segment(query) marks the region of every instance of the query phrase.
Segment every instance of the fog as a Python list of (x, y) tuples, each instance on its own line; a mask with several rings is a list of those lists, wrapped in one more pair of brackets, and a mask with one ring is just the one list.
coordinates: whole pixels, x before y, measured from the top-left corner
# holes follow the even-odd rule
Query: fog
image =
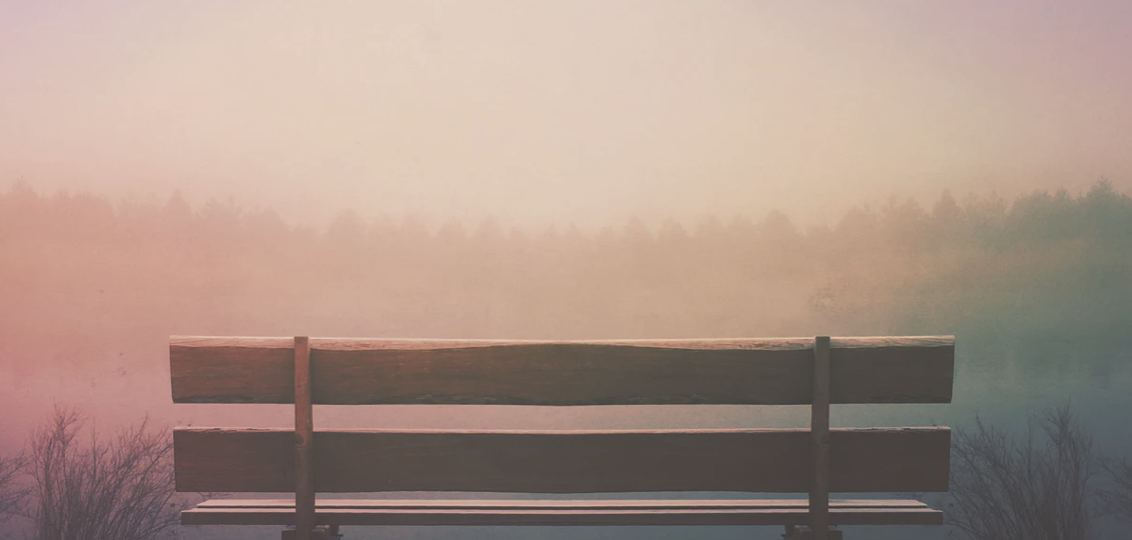
[(843, 6), (741, 2), (340, 2), (332, 5), (264, 2), (195, 2), (181, 6), (114, 0), (95, 4), (7, 2), (0, 9), (0, 188), (21, 180), (50, 192), (60, 189), (164, 200), (179, 188), (193, 205), (214, 197), (273, 208), (292, 221), (324, 227), (338, 211), (350, 207), (366, 216), (415, 214), (438, 223), (454, 217), (477, 221), (489, 215), (506, 222), (539, 229), (550, 222), (593, 229), (635, 216), (656, 222), (670, 216), (689, 224), (706, 214), (755, 217), (777, 208), (804, 225), (833, 221), (850, 206), (913, 196), (924, 205), (944, 188), (1014, 197), (1035, 188), (1082, 190), (1102, 176), (1125, 189), (1131, 176), (1132, 68), (1125, 58), (1132, 47), (1132, 8), (1120, 0), (1068, 4), (1033, 1), (917, 3), (875, 1)]
[[(1132, 436), (1121, 411), (1132, 405), (1132, 360), (1125, 343), (1131, 317), (1132, 198), (1101, 181), (1084, 193), (1037, 191), (1014, 200), (943, 193), (927, 209), (910, 200), (889, 202), (878, 209), (850, 208), (833, 227), (800, 230), (786, 213), (771, 212), (756, 221), (708, 217), (690, 228), (670, 219), (653, 228), (633, 219), (591, 234), (552, 228), (533, 236), (489, 220), (467, 225), (455, 220), (432, 228), (412, 219), (365, 221), (352, 212), (341, 213), (324, 231), (289, 224), (275, 213), (217, 201), (195, 208), (178, 195), (160, 203), (118, 202), (92, 195), (43, 195), (23, 184), (0, 194), (0, 337), (0, 417), (4, 451), (12, 452), (55, 405), (78, 407), (105, 429), (138, 421), (146, 414), (164, 424), (289, 426), (293, 412), (286, 406), (172, 405), (169, 393), (168, 335), (220, 335), (571, 339), (956, 334), (955, 401), (950, 405), (838, 406), (831, 417), (834, 426), (961, 424), (975, 417), (1021, 427), (1030, 411), (1071, 401), (1107, 452), (1132, 455)], [(322, 427), (540, 428), (745, 427), (805, 426), (806, 410), (796, 407), (575, 407), (414, 407), (322, 407), (316, 421)]]
[[(1132, 356), (1125, 342), (1132, 324), (1132, 142), (1132, 4), (1125, 2), (862, 2), (849, 6), (728, 2), (341, 2), (331, 6), (295, 3), (0, 2), (0, 458), (17, 450), (56, 405), (76, 407), (106, 431), (150, 415), (155, 425), (290, 426), (294, 412), (285, 406), (172, 405), (169, 392), (168, 335), (215, 335), (563, 339), (956, 335), (955, 399), (951, 405), (834, 407), (833, 426), (962, 425), (977, 415), (1020, 431), (1032, 411), (1071, 402), (1106, 453), (1132, 456), (1132, 435), (1123, 412), (1132, 406)], [(418, 407), (318, 407), (319, 427), (533, 428), (732, 427), (806, 426), (808, 411), (795, 407)], [(868, 536), (943, 538), (940, 528), (895, 528)], [(276, 528), (251, 528), (231, 537), (275, 538)], [(710, 530), (714, 538), (747, 538), (750, 528)], [(523, 530), (476, 530), (472, 535), (529, 537)], [(1127, 529), (1107, 522), (1101, 538), (1125, 538)], [(350, 529), (350, 536), (426, 534)], [(539, 538), (565, 538), (578, 530), (538, 530)], [(186, 534), (200, 539), (230, 532), (207, 527)], [(653, 538), (671, 531), (633, 530), (634, 537)], [(623, 538), (621, 529), (584, 533)], [(445, 528), (436, 538), (468, 533)]]

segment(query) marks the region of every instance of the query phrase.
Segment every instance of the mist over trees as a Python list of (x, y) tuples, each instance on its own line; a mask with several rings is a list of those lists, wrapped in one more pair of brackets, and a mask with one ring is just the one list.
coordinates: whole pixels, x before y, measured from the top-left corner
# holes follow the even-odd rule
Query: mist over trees
[(194, 209), (177, 193), (166, 201), (112, 201), (90, 194), (41, 195), (21, 183), (0, 195), (0, 292), (8, 305), (2, 323), (38, 333), (95, 313), (108, 324), (146, 314), (139, 323), (178, 332), (332, 333), (371, 336), (562, 338), (741, 336), (970, 331), (969, 339), (999, 341), (1003, 335), (1021, 331), (1038, 340), (1051, 335), (1113, 336), (1132, 315), (1132, 288), (1128, 272), (1132, 241), (1132, 199), (1101, 180), (1084, 194), (1038, 191), (1008, 202), (996, 196), (960, 198), (946, 192), (927, 210), (911, 200), (891, 200), (877, 208), (851, 208), (831, 227), (798, 228), (785, 213), (772, 212), (761, 219), (706, 217), (690, 228), (670, 218), (652, 228), (638, 219), (586, 235), (573, 227), (551, 227), (537, 234), (502, 227), (494, 218), (471, 224), (451, 220), (432, 230), (417, 218), (367, 220), (347, 209), (323, 231), (291, 226), (271, 209), (246, 210), (233, 201), (211, 201)]

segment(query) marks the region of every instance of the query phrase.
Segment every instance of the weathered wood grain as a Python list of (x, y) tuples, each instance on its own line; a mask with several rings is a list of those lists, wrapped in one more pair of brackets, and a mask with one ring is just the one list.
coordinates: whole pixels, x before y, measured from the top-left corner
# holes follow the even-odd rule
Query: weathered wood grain
[[(807, 508), (807, 501), (802, 499), (591, 499), (553, 499), (321, 499), (317, 501), (317, 509), (350, 508), (431, 509), (435, 508), (472, 509), (529, 509), (546, 508), (584, 510), (599, 510), (605, 508), (632, 509), (652, 509), (657, 510), (669, 508), (708, 509), (774, 508)], [(198, 503), (197, 508), (294, 508), (294, 499), (212, 499)], [(926, 504), (918, 500), (906, 499), (830, 499), (830, 506), (846, 508), (927, 508)]]
[[(808, 506), (804, 500), (409, 500), (319, 500), (317, 508), (318, 524), (353, 525), (632, 525), (799, 525), (806, 523)], [(289, 525), (294, 523), (294, 500), (216, 500), (203, 503), (196, 508), (182, 512), (182, 523), (188, 525), (224, 524), (229, 525)], [(829, 521), (838, 525), (897, 524), (937, 525), (942, 523), (942, 514), (917, 501), (899, 500), (832, 500), (830, 504)]]
[[(748, 429), (744, 430), (553, 431), (438, 431), (340, 430), (315, 432), (315, 487), (318, 492), (451, 491), (575, 493), (655, 491), (730, 491), (807, 493), (810, 489), (811, 445), (809, 429)], [(916, 428), (832, 429), (830, 435), (829, 490), (844, 492), (947, 491), (950, 433), (947, 428)], [(174, 432), (177, 489), (181, 491), (284, 492), (294, 489), (293, 430), (177, 428)]]
[[(557, 342), (469, 340), (311, 339), (313, 402), (324, 404), (483, 404), (541, 405), (717, 404), (807, 404), (811, 402), (813, 339), (620, 340), (616, 341)], [(948, 403), (952, 395), (954, 339), (950, 336), (886, 338), (833, 338), (830, 356), (831, 403)], [(171, 337), (170, 360), (173, 401), (179, 403), (293, 403), (294, 396), (292, 339), (288, 338), (204, 337)]]
[(296, 514), (295, 534), (296, 540), (309, 540), (314, 527), (315, 505), (313, 430), (313, 414), (310, 369), (310, 351), (309, 338), (305, 336), (294, 337), (294, 363), (295, 429), (294, 443), (296, 476), (294, 489), (296, 500), (295, 510)]
[(829, 449), (830, 381), (830, 355), (831, 341), (829, 337), (820, 336), (815, 339), (813, 363), (814, 367), (813, 372), (811, 419), (811, 480), (809, 496), (810, 519), (809, 524), (815, 540), (827, 540), (829, 521)]

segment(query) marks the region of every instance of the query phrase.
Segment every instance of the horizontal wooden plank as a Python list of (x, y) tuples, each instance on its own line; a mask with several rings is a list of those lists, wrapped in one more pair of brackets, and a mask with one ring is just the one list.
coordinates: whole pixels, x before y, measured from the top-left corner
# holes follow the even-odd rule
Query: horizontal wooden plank
[[(807, 517), (807, 500), (499, 500), (318, 500), (315, 520), (320, 524), (355, 525), (551, 525), (771, 525), (804, 524)], [(942, 525), (942, 514), (918, 501), (902, 500), (831, 500), (830, 505), (830, 523), (838, 525)], [(294, 518), (294, 500), (250, 500), (223, 501), (204, 502), (196, 508), (182, 512), (182, 523), (188, 525), (292, 525)]]
[[(525, 509), (550, 508), (583, 510), (616, 509), (654, 509), (658, 510), (680, 508), (694, 509), (789, 508), (805, 508), (808, 504), (806, 499), (474, 499), (320, 499), (316, 502), (319, 508), (356, 508), (427, 509), (445, 508), (458, 509)], [(211, 499), (197, 504), (198, 509), (224, 508), (294, 508), (294, 498), (286, 499)], [(834, 499), (830, 501), (831, 507), (854, 508), (927, 508), (926, 503), (911, 499)]]
[[(556, 342), (473, 340), (310, 339), (314, 403), (325, 404), (487, 404), (516, 405), (744, 404), (806, 404), (811, 402), (813, 338), (762, 339), (638, 340)], [(954, 340), (951, 336), (922, 337), (836, 338), (831, 341), (831, 403), (948, 403), (952, 395)], [(170, 362), (173, 401), (179, 403), (293, 403), (293, 338), (197, 337), (171, 337)]]
[[(318, 492), (447, 491), (565, 493), (693, 491), (808, 492), (810, 445), (808, 429), (742, 429), (738, 430), (563, 431), (332, 430), (315, 432), (315, 485)], [(900, 428), (832, 429), (830, 437), (830, 490), (840, 492), (947, 491), (950, 437), (948, 427)], [(175, 428), (174, 433), (177, 490), (204, 492), (286, 492), (295, 489), (293, 431), (280, 429)]]

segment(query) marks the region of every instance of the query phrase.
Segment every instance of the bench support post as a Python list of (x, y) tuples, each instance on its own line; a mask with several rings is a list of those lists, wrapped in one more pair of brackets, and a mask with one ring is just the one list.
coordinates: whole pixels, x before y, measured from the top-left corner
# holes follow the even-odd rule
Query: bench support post
[(829, 540), (829, 433), (830, 399), (830, 337), (826, 336), (815, 337), (814, 350), (814, 363), (813, 396), (811, 415), (812, 459), (812, 476), (809, 497), (809, 523), (813, 540)]
[(311, 534), (315, 525), (315, 498), (313, 474), (313, 413), (310, 374), (310, 354), (309, 337), (297, 335), (294, 339), (295, 391), (295, 464), (296, 468), (295, 499), (296, 519), (295, 540), (311, 540)]

